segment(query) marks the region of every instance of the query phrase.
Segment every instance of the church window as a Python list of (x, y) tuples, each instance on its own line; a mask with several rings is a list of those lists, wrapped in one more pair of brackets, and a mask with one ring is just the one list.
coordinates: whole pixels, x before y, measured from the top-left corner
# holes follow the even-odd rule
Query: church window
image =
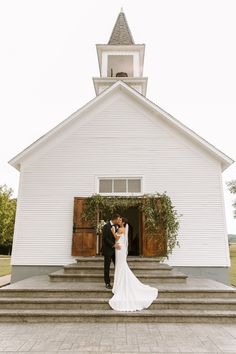
[(124, 179), (114, 179), (114, 193), (126, 193), (126, 180)]
[(140, 194), (142, 191), (141, 178), (99, 178), (99, 193), (104, 194), (133, 194), (135, 193)]
[(102, 193), (111, 193), (112, 191), (112, 180), (110, 179), (101, 179), (99, 184), (99, 192)]
[(134, 193), (141, 192), (141, 179), (129, 179), (128, 182), (128, 192), (130, 193)]

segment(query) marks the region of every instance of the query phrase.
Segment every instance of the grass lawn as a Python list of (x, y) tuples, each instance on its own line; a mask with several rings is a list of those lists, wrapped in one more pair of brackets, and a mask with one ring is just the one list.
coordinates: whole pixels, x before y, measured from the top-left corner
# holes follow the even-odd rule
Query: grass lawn
[(11, 269), (10, 260), (11, 262), (10, 256), (4, 256), (0, 255), (0, 276), (3, 276), (11, 273)]
[(230, 272), (231, 284), (235, 286), (236, 286), (236, 243), (230, 245), (230, 250), (231, 266)]

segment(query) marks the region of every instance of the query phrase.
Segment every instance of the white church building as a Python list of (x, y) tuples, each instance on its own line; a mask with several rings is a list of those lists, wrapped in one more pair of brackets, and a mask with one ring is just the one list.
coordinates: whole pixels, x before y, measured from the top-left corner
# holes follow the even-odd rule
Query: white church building
[[(222, 172), (233, 163), (233, 160), (158, 106), (146, 97), (147, 77), (143, 77), (143, 69), (145, 44), (135, 44), (123, 11), (119, 13), (108, 44), (97, 44), (97, 49), (100, 77), (93, 78), (96, 97), (16, 156), (9, 163), (20, 172), (19, 189), (12, 256), (12, 283), (33, 275), (47, 274), (75, 261), (75, 256), (96, 256), (99, 252), (98, 239), (93, 229), (84, 223), (77, 224), (73, 234), (73, 221), (81, 210), (81, 206), (86, 198), (98, 193), (109, 196), (138, 196), (156, 192), (167, 193), (181, 217), (178, 239), (181, 247), (176, 247), (166, 263), (189, 275), (208, 277), (227, 283), (230, 263), (223, 194)], [(134, 229), (137, 242), (134, 252), (135, 256), (150, 256), (144, 246), (144, 236), (140, 221), (140, 214), (135, 210), (129, 210), (127, 214)], [(76, 247), (72, 247), (72, 242), (76, 242)]]

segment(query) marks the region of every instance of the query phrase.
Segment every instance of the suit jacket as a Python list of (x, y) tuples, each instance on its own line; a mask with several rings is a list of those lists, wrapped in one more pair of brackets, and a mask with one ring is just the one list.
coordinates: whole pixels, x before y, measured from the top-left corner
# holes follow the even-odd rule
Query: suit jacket
[(115, 243), (115, 239), (113, 234), (111, 230), (112, 226), (110, 222), (110, 221), (104, 225), (102, 232), (102, 251), (103, 255), (111, 255), (115, 253), (115, 248), (113, 247)]

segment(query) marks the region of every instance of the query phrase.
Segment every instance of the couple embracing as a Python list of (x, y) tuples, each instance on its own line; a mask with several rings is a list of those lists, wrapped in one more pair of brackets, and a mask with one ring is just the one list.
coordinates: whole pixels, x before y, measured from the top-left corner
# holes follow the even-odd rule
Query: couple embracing
[[(127, 222), (127, 219), (117, 214), (115, 214), (108, 223), (103, 226), (103, 244), (104, 266), (104, 278), (106, 289), (112, 289), (114, 296), (108, 301), (111, 308), (117, 311), (134, 311), (141, 310), (150, 306), (153, 301), (157, 298), (158, 293), (157, 289), (141, 283), (130, 269), (127, 262), (128, 246), (128, 234), (129, 226)], [(114, 281), (113, 288), (110, 283), (110, 264), (112, 260), (115, 266)]]

